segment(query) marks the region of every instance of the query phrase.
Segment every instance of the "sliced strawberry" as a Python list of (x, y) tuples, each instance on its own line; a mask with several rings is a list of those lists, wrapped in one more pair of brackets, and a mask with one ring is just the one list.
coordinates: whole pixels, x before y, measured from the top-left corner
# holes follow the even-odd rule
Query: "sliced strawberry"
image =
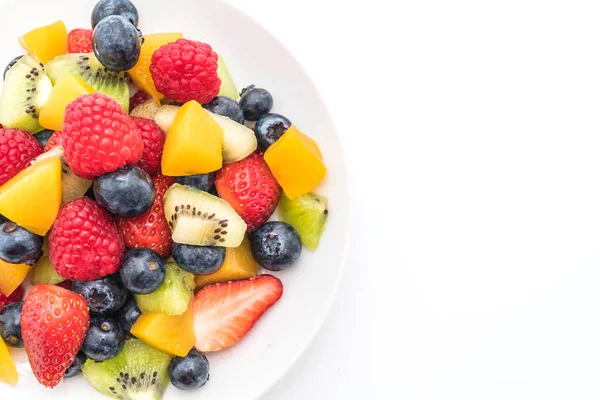
[(55, 131), (50, 137), (44, 148), (44, 152), (46, 152), (59, 145), (62, 145), (62, 132), (60, 131)]
[(279, 279), (270, 275), (260, 275), (250, 279), (206, 286), (196, 294), (193, 305), (194, 309), (194, 319), (196, 338), (196, 348), (202, 352), (218, 351), (232, 346), (247, 334), (264, 312), (281, 298), (283, 291), (283, 285)]

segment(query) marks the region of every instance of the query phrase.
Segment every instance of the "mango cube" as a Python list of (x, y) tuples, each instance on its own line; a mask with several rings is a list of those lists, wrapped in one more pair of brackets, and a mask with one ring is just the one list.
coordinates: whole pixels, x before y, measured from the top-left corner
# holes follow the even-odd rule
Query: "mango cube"
[(44, 128), (57, 131), (62, 129), (66, 107), (74, 100), (78, 97), (82, 95), (94, 93), (96, 91), (79, 77), (67, 72), (58, 79), (50, 94), (48, 102), (41, 108), (39, 116), (39, 122)]
[(237, 248), (226, 248), (226, 254), (224, 262), (219, 270), (209, 275), (197, 275), (195, 279), (197, 288), (203, 287), (211, 284), (225, 282), (248, 279), (257, 275), (259, 267), (251, 253), (250, 244), (248, 239), (244, 238), (243, 242)]
[(18, 383), (18, 375), (15, 363), (14, 362), (5, 343), (0, 339), (0, 382), (4, 382), (11, 385), (14, 385)]
[(19, 39), (22, 46), (30, 53), (36, 56), (42, 63), (46, 63), (57, 56), (62, 55), (67, 53), (68, 45), (68, 36), (65, 24), (60, 20), (55, 23), (35, 29), (25, 34)]
[(7, 297), (22, 283), (29, 272), (31, 268), (24, 264), (9, 264), (0, 259), (0, 293)]

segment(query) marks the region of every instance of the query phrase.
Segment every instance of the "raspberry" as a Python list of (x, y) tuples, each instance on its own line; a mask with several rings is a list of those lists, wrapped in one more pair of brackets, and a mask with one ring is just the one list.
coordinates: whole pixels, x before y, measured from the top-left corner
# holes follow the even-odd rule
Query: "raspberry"
[(23, 300), (24, 294), (24, 289), (23, 285), (19, 285), (9, 296), (6, 296), (1, 293), (0, 294), (0, 312), (4, 306)]
[(134, 95), (130, 97), (129, 110), (130, 113), (139, 105), (145, 102), (151, 98), (152, 97), (142, 90), (138, 90)]
[(194, 99), (203, 104), (209, 103), (219, 93), (221, 81), (217, 74), (218, 56), (208, 44), (179, 38), (176, 42), (169, 43), (156, 50), (153, 55), (150, 70), (157, 90), (161, 93), (177, 102), (184, 103)]
[(50, 261), (56, 272), (64, 278), (71, 280), (95, 280), (116, 272), (119, 266), (124, 250), (124, 244), (121, 236), (109, 214), (94, 201), (85, 197), (65, 204), (61, 208), (51, 231), (49, 239), (49, 253)]
[(63, 129), (63, 143), (65, 160), (77, 176), (87, 179), (92, 179), (96, 177), (123, 167), (127, 164), (135, 164), (140, 158), (143, 151), (143, 143), (142, 138), (135, 124), (129, 116), (115, 100), (100, 93), (80, 96), (66, 107)]
[(0, 129), (0, 186), (8, 181), (19, 172), (23, 169), (28, 166), (32, 159), (42, 153), (42, 148), (33, 135), (25, 131), (13, 129)]
[(88, 53), (93, 52), (92, 41), (92, 30), (86, 29), (75, 29), (68, 33), (68, 53)]
[(154, 175), (160, 168), (163, 149), (165, 141), (165, 136), (163, 132), (157, 124), (150, 120), (141, 118), (131, 117), (141, 134), (144, 145), (144, 149), (141, 157), (136, 166), (138, 166), (150, 175)]

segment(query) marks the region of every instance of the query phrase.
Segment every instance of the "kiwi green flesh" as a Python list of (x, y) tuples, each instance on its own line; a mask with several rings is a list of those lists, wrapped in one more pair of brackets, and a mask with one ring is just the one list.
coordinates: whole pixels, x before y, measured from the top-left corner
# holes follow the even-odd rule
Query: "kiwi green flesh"
[(142, 313), (160, 313), (168, 315), (182, 315), (188, 308), (193, 295), (193, 291), (195, 287), (195, 280), (194, 275), (178, 267), (176, 263), (172, 262), (166, 264), (166, 274), (165, 279), (160, 287), (153, 293), (142, 295), (134, 295), (137, 305)]
[(52, 83), (45, 70), (44, 66), (38, 59), (28, 53), (20, 59), (7, 73), (0, 97), (0, 123), (6, 128), (12, 128), (24, 130), (34, 134), (44, 129), (39, 125), (39, 111), (44, 104), (48, 101), (50, 93), (52, 89)]
[(247, 227), (245, 223), (232, 207), (226, 201), (201, 190), (184, 185), (175, 184), (166, 191), (164, 198), (164, 209), (166, 218), (172, 233), (172, 240), (177, 243), (204, 246), (238, 247), (244, 238)]
[(65, 279), (58, 274), (53, 267), (47, 255), (43, 255), (34, 266), (32, 270), (30, 278), (30, 282), (32, 285), (41, 284), (49, 284), (53, 285), (64, 281)]
[(169, 383), (168, 368), (171, 357), (147, 345), (136, 339), (127, 339), (123, 349), (115, 358), (98, 363), (90, 359), (82, 366), (83, 374), (92, 387), (102, 394), (118, 399), (129, 400), (160, 400)]
[(328, 219), (328, 202), (326, 197), (310, 193), (291, 200), (282, 194), (279, 205), (279, 211), (281, 219), (293, 226), (297, 229), (300, 235), (302, 243), (309, 249), (313, 251), (317, 249)]
[(51, 80), (55, 82), (66, 73), (72, 73), (80, 77), (87, 83), (96, 90), (114, 99), (127, 111), (129, 111), (129, 88), (126, 77), (125, 72), (114, 72), (105, 69), (92, 53), (73, 53), (59, 56), (47, 63), (46, 69)]
[(239, 97), (238, 90), (221, 55), (219, 55), (218, 58), (217, 75), (221, 80), (221, 84), (220, 91), (218, 96), (224, 96), (229, 97), (237, 101)]

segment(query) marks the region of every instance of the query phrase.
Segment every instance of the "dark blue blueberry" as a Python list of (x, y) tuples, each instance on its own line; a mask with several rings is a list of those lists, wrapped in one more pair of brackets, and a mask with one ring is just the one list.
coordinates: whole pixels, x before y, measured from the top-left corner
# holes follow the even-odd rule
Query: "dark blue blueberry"
[(127, 300), (128, 292), (115, 275), (110, 275), (100, 279), (92, 281), (72, 281), (72, 288), (73, 291), (82, 295), (88, 304), (90, 311), (95, 313), (108, 314), (116, 311), (124, 305)]
[(123, 347), (125, 342), (125, 331), (119, 322), (115, 319), (110, 317), (94, 316), (90, 322), (90, 326), (81, 350), (85, 353), (86, 356), (96, 361), (103, 361), (113, 358), (119, 354)]
[(120, 268), (120, 273), (121, 279), (125, 287), (134, 294), (148, 294), (157, 290), (164, 281), (166, 273), (166, 268), (163, 260), (156, 252), (143, 248), (141, 249), (135, 249), (130, 251), (123, 257)]
[(109, 16), (100, 21), (93, 31), (93, 45), (94, 53), (99, 61), (106, 69), (114, 71), (125, 71), (133, 67), (138, 61), (141, 49), (141, 41), (136, 28), (127, 20), (121, 16)]
[(198, 388), (204, 385), (209, 380), (209, 362), (206, 356), (194, 348), (192, 348), (186, 357), (174, 356), (170, 362), (168, 370), (171, 383), (177, 388), (181, 390), (190, 390)]
[(215, 173), (209, 173), (205, 174), (201, 174), (186, 176), (176, 177), (175, 182), (180, 184), (189, 186), (194, 187), (200, 190), (207, 191), (207, 193), (214, 184), (215, 178)]
[(130, 298), (121, 309), (118, 310), (115, 316), (121, 324), (125, 330), (130, 331), (132, 327), (135, 323), (141, 314), (141, 312), (133, 298)]
[(274, 113), (268, 113), (259, 118), (255, 125), (254, 131), (257, 138), (258, 144), (263, 151), (265, 151), (283, 135), (292, 124), (289, 119), (282, 115)]
[(156, 193), (151, 177), (145, 172), (136, 166), (128, 165), (113, 172), (105, 174), (97, 178), (93, 185), (95, 198), (99, 204), (109, 211), (121, 217), (130, 218), (141, 215), (147, 211), (153, 204), (155, 199)]
[(214, 196), (219, 197), (218, 193), (215, 186), (214, 185), (207, 191), (210, 195), (211, 194)]
[(232, 120), (241, 124), (245, 122), (243, 113), (241, 108), (237, 101), (228, 97), (222, 96), (217, 96), (209, 103), (203, 106), (211, 112), (217, 114), (228, 117)]
[(42, 131), (35, 134), (34, 137), (40, 144), (43, 148), (44, 148), (54, 131), (46, 129)]
[(128, 0), (100, 0), (93, 9), (91, 19), (92, 28), (95, 28), (98, 23), (106, 17), (116, 15), (123, 16), (128, 22), (136, 27), (138, 26), (139, 18), (137, 8)]
[(205, 275), (213, 273), (220, 269), (225, 259), (225, 247), (207, 246), (199, 246), (175, 243), (173, 243), (172, 250), (172, 256), (179, 267), (189, 272), (196, 274)]
[(299, 259), (302, 250), (302, 246), (299, 233), (294, 227), (286, 223), (278, 221), (274, 221), (266, 223), (257, 229), (250, 233), (250, 237), (251, 251), (258, 264), (267, 269), (274, 271), (278, 271), (289, 268)]
[(93, 185), (86, 191), (85, 196), (93, 200), (97, 200), (96, 199), (94, 194)]
[(86, 362), (87, 358), (87, 356), (81, 351), (79, 351), (76, 356), (73, 362), (67, 369), (64, 376), (65, 378), (69, 378), (74, 377), (78, 375), (82, 372), (82, 367), (85, 362)]
[(261, 88), (257, 88), (253, 85), (252, 85), (242, 90), (239, 104), (243, 112), (244, 118), (249, 121), (257, 121), (261, 116), (270, 112), (273, 105), (273, 96), (266, 90)]
[(0, 338), (8, 345), (12, 347), (20, 348), (24, 347), (21, 331), (21, 314), (23, 303), (23, 301), (18, 301), (4, 306), (0, 312)]
[(11, 60), (6, 67), (4, 71), (3, 78), (4, 81), (6, 79), (6, 75), (9, 70), (24, 56), (22, 55), (20, 55)]
[(12, 264), (22, 264), (33, 265), (39, 258), (42, 254), (43, 237), (32, 233), (12, 222), (7, 220), (0, 224), (0, 259)]

